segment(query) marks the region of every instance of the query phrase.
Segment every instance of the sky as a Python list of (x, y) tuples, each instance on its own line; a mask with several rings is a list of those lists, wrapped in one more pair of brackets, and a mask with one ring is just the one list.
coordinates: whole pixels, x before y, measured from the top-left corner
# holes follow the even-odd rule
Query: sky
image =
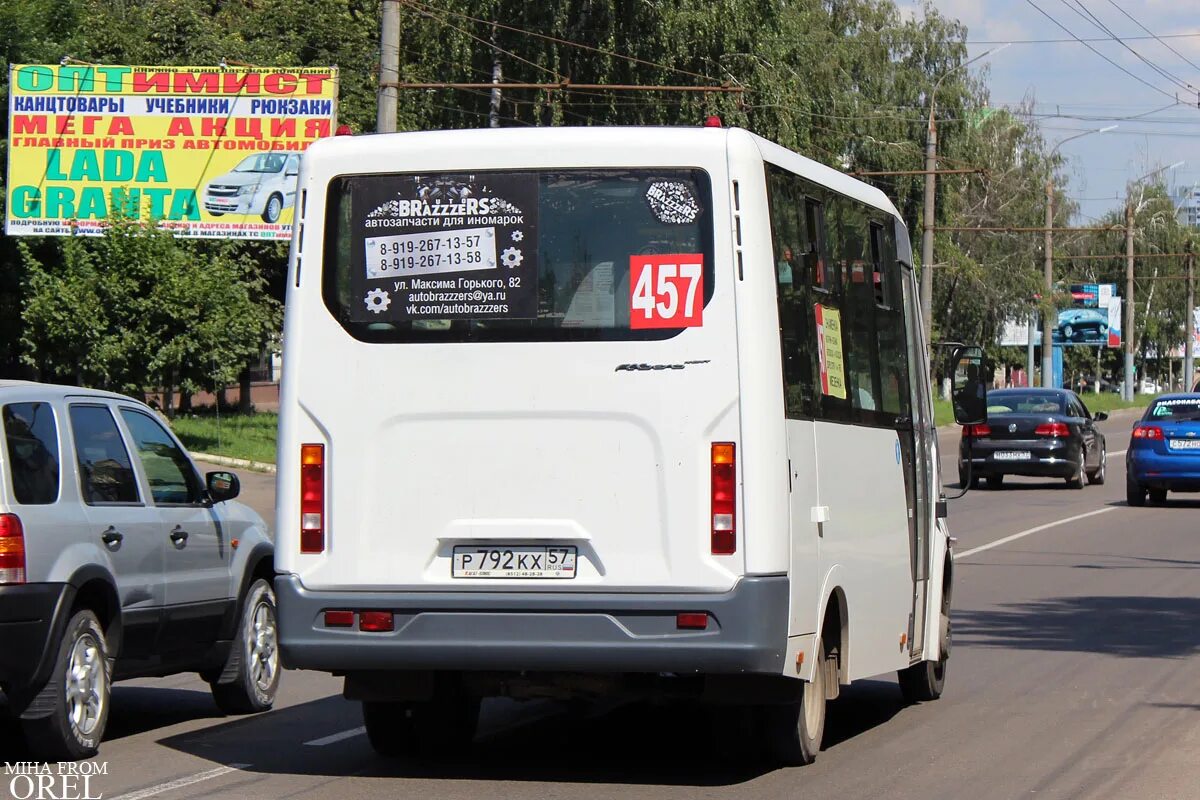
[[(1200, 184), (1200, 1), (1196, 0), (931, 0), (933, 7), (946, 16), (960, 20), (967, 28), (971, 58), (1009, 41), (1013, 44), (969, 67), (984, 78), (994, 106), (1013, 107), (1027, 99), (1035, 100), (1043, 135), (1051, 144), (1082, 132), (1117, 124), (1116, 130), (1083, 136), (1061, 146), (1070, 180), (1068, 194), (1078, 201), (1080, 212), (1074, 222), (1081, 225), (1122, 205), (1127, 183), (1154, 169), (1185, 161), (1183, 165), (1167, 172), (1171, 190)], [(921, 16), (921, 4), (901, 1), (903, 14)], [(1074, 40), (1084, 38), (1096, 53)]]

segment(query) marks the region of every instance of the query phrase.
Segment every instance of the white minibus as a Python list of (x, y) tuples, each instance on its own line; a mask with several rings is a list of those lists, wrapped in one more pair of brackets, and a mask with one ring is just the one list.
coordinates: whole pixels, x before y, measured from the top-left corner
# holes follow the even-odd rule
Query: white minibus
[(730, 705), (752, 716), (761, 749), (786, 764), (808, 763), (820, 748), (827, 701), (853, 680), (895, 671), (909, 700), (938, 698), (949, 652), (950, 547), (944, 523), (926, 357), (908, 234), (891, 202), (878, 190), (740, 129), (706, 128), (553, 128), (422, 132), (324, 139), (303, 155), (287, 293), (279, 436), (276, 564), (281, 653), (286, 666), (342, 674), (347, 698), (361, 701), (370, 743), (386, 755), (456, 747), (473, 737), (482, 698), (681, 698)]

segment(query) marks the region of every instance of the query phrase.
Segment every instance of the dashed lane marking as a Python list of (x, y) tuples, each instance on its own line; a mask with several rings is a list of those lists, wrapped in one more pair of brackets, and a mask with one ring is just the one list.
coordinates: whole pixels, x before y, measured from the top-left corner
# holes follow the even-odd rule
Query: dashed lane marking
[(975, 554), (989, 550), (1002, 545), (1046, 530), (1116, 510), (1116, 506), (1109, 506), (1103, 508), (1061, 519), (1028, 529), (963, 552), (954, 554), (954, 559), (957, 561)]
[(366, 730), (364, 725), (359, 727), (347, 730), (303, 743), (307, 746), (315, 746), (319, 747), (328, 745), (365, 734)]
[(185, 777), (162, 783), (143, 789), (111, 798), (111, 800), (140, 800), (209, 780), (246, 768), (250, 764), (233, 764), (227, 766), (216, 768)]

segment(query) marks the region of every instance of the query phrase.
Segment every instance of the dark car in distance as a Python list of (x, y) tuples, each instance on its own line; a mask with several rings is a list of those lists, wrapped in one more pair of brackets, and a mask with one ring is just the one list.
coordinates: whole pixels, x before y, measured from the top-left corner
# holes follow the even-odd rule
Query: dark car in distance
[(988, 409), (987, 420), (984, 424), (964, 426), (960, 448), (958, 468), (961, 485), (975, 487), (986, 477), (989, 488), (1000, 488), (1005, 475), (1065, 478), (1070, 488), (1082, 489), (1084, 483), (1103, 484), (1106, 472), (1106, 446), (1104, 436), (1094, 424), (1108, 418), (1103, 412), (1092, 415), (1077, 394), (1065, 389), (1020, 388), (990, 391), (987, 396)]

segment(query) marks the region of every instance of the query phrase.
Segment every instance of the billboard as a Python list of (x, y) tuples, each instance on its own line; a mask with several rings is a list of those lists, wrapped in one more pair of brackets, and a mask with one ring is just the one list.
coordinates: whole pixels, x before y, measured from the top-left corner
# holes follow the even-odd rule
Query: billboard
[(288, 239), (291, 230), (299, 155), (310, 143), (334, 131), (338, 82), (335, 68), (173, 67), (55, 64), (9, 66), (9, 151), (5, 232), (9, 235), (68, 235), (101, 233), (107, 219), (114, 214), (150, 218), (181, 236), (223, 238)]
[[(1054, 346), (1084, 345), (1115, 348), (1121, 346), (1121, 316), (1122, 300), (1115, 292), (1115, 284), (1080, 284), (1069, 287), (1074, 306), (1059, 311), (1051, 336)], [(1026, 346), (1029, 342), (1029, 327), (1027, 319), (1007, 319), (1000, 333), (999, 342), (1000, 346)], [(1034, 333), (1034, 346), (1040, 345), (1042, 338), (1040, 317), (1036, 321)]]
[(1120, 347), (1120, 298), (1115, 296), (1115, 284), (1079, 284), (1069, 287), (1074, 306), (1059, 311), (1057, 321), (1052, 333), (1052, 340), (1055, 345), (1074, 345)]

